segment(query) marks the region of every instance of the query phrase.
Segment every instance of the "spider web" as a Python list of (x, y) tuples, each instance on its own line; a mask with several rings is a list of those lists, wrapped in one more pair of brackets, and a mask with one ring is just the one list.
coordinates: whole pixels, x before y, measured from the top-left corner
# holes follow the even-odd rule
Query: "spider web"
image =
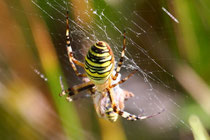
[[(124, 63), (121, 70), (122, 77), (127, 76), (129, 72), (137, 69), (138, 73), (127, 81), (126, 83), (121, 85), (122, 88), (134, 93), (135, 97), (126, 101), (125, 110), (132, 113), (148, 115), (159, 112), (163, 109), (166, 111), (155, 117), (145, 121), (148, 126), (154, 131), (160, 131), (167, 136), (167, 132), (182, 127), (186, 128), (190, 131), (188, 124), (177, 115), (181, 108), (180, 98), (177, 90), (177, 83), (172, 74), (167, 69), (168, 63), (173, 63), (174, 60), (169, 56), (165, 55), (161, 56), (167, 47), (167, 40), (171, 40), (172, 38), (167, 37), (165, 32), (169, 30), (160, 23), (157, 25), (153, 25), (153, 20), (159, 20), (158, 13), (167, 14), (173, 23), (178, 24), (179, 22), (163, 5), (161, 10), (160, 8), (149, 1), (143, 3), (146, 8), (137, 9), (137, 5), (141, 3), (136, 1), (129, 2), (128, 6), (113, 8), (110, 1), (103, 2), (103, 6), (99, 5), (89, 6), (94, 4), (92, 0), (83, 0), (77, 3), (83, 2), (87, 3), (83, 11), (79, 11), (78, 16), (74, 17), (73, 13), (71, 13), (71, 9), (79, 9), (81, 5), (70, 2), (67, 3), (66, 0), (31, 0), (31, 3), (42, 12), (36, 13), (27, 13), (27, 12), (15, 7), (15, 4), (10, 7), (21, 13), (23, 12), (32, 16), (36, 16), (46, 20), (49, 27), (51, 35), (54, 43), (67, 80), (70, 85), (74, 85), (82, 81), (72, 73), (72, 69), (69, 64), (68, 57), (65, 48), (65, 27), (66, 29), (65, 20), (67, 6), (70, 13), (70, 33), (72, 48), (76, 58), (82, 61), (89, 46), (99, 40), (107, 41), (114, 53), (116, 61), (119, 60), (122, 48), (123, 42), (122, 34), (124, 29), (126, 30), (126, 36), (127, 40), (126, 47), (126, 54)], [(142, 130), (141, 122), (135, 122), (135, 125), (129, 126), (129, 122), (123, 120), (128, 137), (132, 137), (132, 135)], [(91, 103), (90, 100), (75, 101), (80, 109), (88, 111), (83, 104), (83, 102)], [(42, 79), (44, 76), (34, 65), (32, 68)], [(85, 15), (87, 19), (83, 19)], [(76, 83), (74, 79), (78, 79)], [(152, 16), (153, 16), (149, 18), (146, 16)], [(43, 79), (47, 82), (46, 78)], [(40, 64), (34, 64), (35, 66)]]

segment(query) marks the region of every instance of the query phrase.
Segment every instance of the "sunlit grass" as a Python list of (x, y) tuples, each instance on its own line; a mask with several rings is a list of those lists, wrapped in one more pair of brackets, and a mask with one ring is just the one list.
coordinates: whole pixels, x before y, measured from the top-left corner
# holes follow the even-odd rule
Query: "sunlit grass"
[[(65, 99), (58, 96), (61, 91), (58, 77), (63, 76), (61, 65), (58, 59), (58, 54), (55, 49), (56, 47), (51, 32), (58, 32), (50, 27), (50, 22), (44, 18), (42, 11), (33, 4), (31, 0), (10, 0), (12, 1), (0, 0), (0, 25), (1, 29), (0, 34), (0, 93), (0, 138), (15, 139), (51, 139), (52, 137), (56, 139), (87, 139), (86, 135), (91, 135), (89, 139), (93, 137), (91, 134), (97, 133), (99, 139), (127, 139), (127, 133), (137, 138), (143, 132), (146, 137), (152, 137), (151, 130), (145, 128), (145, 130), (129, 129), (131, 126), (137, 127), (137, 123), (127, 122), (122, 125), (120, 120), (116, 123), (112, 124), (103, 119), (90, 120), (94, 118), (89, 114), (82, 114), (76, 108), (74, 102), (68, 103)], [(175, 0), (174, 2), (165, 1), (163, 6), (161, 1), (152, 2), (148, 5), (154, 8), (153, 3), (158, 4), (155, 8), (156, 12), (147, 9), (145, 13), (154, 13), (153, 17), (157, 16), (158, 21), (152, 21), (140, 10), (140, 14), (146, 23), (160, 26), (160, 20), (166, 20), (165, 25), (161, 23), (161, 27), (165, 29), (165, 36), (156, 40), (164, 41), (167, 51), (167, 59), (171, 60), (170, 66), (165, 65), (166, 69), (174, 75), (180, 85), (184, 89), (176, 89), (180, 97), (176, 102), (180, 106), (179, 110), (183, 113), (177, 118), (186, 121), (190, 117), (189, 123), (192, 128), (192, 135), (197, 139), (209, 139), (208, 132), (210, 128), (208, 117), (210, 111), (209, 102), (210, 92), (209, 88), (210, 82), (210, 59), (209, 55), (210, 49), (210, 20), (209, 7), (210, 3), (208, 0), (192, 1)], [(86, 7), (86, 3), (82, 4), (75, 0), (72, 3), (75, 9), (71, 9), (73, 14), (71, 15), (76, 24), (82, 24), (88, 26), (99, 20), (99, 17), (95, 17), (92, 13), (87, 18), (83, 12)], [(112, 10), (118, 10), (117, 7), (106, 5), (105, 1), (93, 1), (88, 3), (89, 12), (97, 6), (102, 7), (97, 11), (104, 11), (103, 6), (110, 7), (108, 18), (117, 20), (118, 16), (112, 17)], [(84, 120), (95, 127), (95, 125), (99, 125), (97, 132), (93, 130), (85, 130), (86, 126)], [(34, 66), (44, 74), (48, 81), (45, 81), (34, 73)], [(161, 9), (163, 7), (168, 10), (179, 22), (175, 22)], [(139, 3), (135, 1), (136, 6), (135, 10), (149, 4), (145, 2)], [(80, 19), (84, 19), (83, 24), (76, 20), (77, 15), (81, 15)], [(131, 21), (125, 21), (126, 23), (115, 23), (123, 27)], [(157, 53), (156, 59), (163, 55), (164, 50), (160, 50), (161, 53)], [(171, 134), (165, 133), (165, 135), (176, 135), (181, 132), (175, 131)], [(155, 39), (151, 38), (151, 44), (156, 43)], [(154, 33), (148, 31), (148, 37)], [(188, 116), (194, 112), (197, 116)], [(140, 45), (144, 40), (138, 40)], [(150, 60), (146, 60), (146, 64), (150, 62)], [(176, 81), (172, 86), (176, 87)], [(163, 136), (157, 136), (160, 140)], [(122, 13), (127, 12), (122, 9)], [(142, 45), (147, 50), (146, 45)], [(148, 52), (153, 52), (151, 48)], [(64, 87), (69, 87), (66, 83)], [(169, 120), (174, 117), (169, 116)], [(205, 122), (204, 127), (201, 122)], [(157, 13), (160, 9), (161, 14)], [(193, 98), (184, 98), (189, 96)], [(137, 22), (139, 26), (142, 24)], [(136, 52), (128, 52), (135, 54)], [(128, 48), (129, 51), (133, 48)], [(133, 135), (134, 131), (136, 135)]]

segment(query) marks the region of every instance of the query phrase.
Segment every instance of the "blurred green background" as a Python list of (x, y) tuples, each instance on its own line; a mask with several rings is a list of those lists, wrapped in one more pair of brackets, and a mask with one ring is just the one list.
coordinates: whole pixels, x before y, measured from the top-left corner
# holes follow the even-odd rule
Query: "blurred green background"
[[(168, 0), (69, 0), (0, 0), (0, 139), (67, 139), (90, 140), (94, 139), (113, 140), (139, 139), (146, 140), (156, 139), (161, 140), (187, 140), (195, 139), (199, 140), (209, 139), (208, 133), (210, 129), (210, 123), (209, 119), (210, 113), (210, 59), (209, 55), (210, 49), (210, 0), (176, 0), (172, 1)], [(105, 120), (98, 118), (90, 98), (78, 100), (69, 104), (65, 99), (58, 96), (61, 90), (59, 82), (59, 76), (63, 76), (66, 81), (65, 87), (69, 87), (82, 82), (75, 76), (68, 62), (65, 46), (65, 14), (67, 6), (70, 12), (72, 45), (76, 57), (82, 61), (89, 46), (97, 40), (104, 40), (110, 43), (118, 60), (122, 44), (121, 30), (126, 29), (127, 33), (127, 47), (125, 64), (130, 68), (124, 67), (123, 74), (132, 70), (132, 66), (138, 67), (139, 72), (136, 79), (126, 82), (125, 89), (134, 89), (137, 98), (128, 103), (128, 109), (138, 113), (140, 107), (136, 107), (134, 103), (141, 102), (145, 108), (157, 112), (154, 101), (161, 99), (159, 106), (167, 110), (156, 117), (144, 121), (136, 122), (130, 122), (121, 118), (115, 123), (111, 123)], [(157, 91), (152, 97), (157, 95), (157, 99), (144, 100), (141, 95), (137, 93), (139, 84), (145, 84), (148, 77), (152, 90)]]

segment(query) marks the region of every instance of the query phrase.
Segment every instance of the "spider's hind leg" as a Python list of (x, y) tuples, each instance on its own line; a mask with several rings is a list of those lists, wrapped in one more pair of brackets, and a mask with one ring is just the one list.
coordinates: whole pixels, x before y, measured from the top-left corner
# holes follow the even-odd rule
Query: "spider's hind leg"
[(108, 88), (105, 90), (107, 90), (109, 98), (110, 98), (111, 104), (114, 112), (118, 114), (124, 118), (128, 120), (134, 121), (139, 120), (141, 120), (153, 117), (157, 115), (158, 115), (164, 111), (164, 109), (159, 112), (156, 113), (148, 116), (140, 116), (139, 114), (139, 116), (131, 114), (127, 112), (120, 109), (119, 108), (116, 104), (113, 97), (114, 97), (113, 95), (113, 91)]
[(128, 120), (134, 121), (138, 120), (142, 120), (146, 119), (151, 118), (162, 113), (164, 110), (161, 110), (161, 111), (151, 115), (145, 116), (140, 116), (139, 114), (139, 116), (132, 114), (129, 113), (125, 111), (122, 111), (118, 109), (115, 107), (114, 106), (114, 111), (124, 118)]

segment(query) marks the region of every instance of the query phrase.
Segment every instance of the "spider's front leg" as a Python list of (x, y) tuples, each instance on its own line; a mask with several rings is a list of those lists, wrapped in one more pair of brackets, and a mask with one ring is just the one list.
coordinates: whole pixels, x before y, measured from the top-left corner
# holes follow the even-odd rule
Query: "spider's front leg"
[(71, 45), (70, 42), (70, 36), (69, 23), (68, 12), (67, 10), (66, 21), (66, 46), (68, 54), (69, 60), (70, 63), (74, 71), (78, 77), (88, 77), (86, 76), (88, 75), (79, 73), (76, 67), (76, 65), (80, 66), (84, 68), (84, 64), (78, 60), (74, 58)]
[(67, 101), (71, 102), (72, 100), (71, 96), (73, 96), (83, 91), (88, 90), (89, 90), (91, 95), (94, 93), (93, 88), (95, 86), (91, 81), (87, 82), (77, 85), (76, 85), (71, 88), (66, 89), (65, 91), (64, 86), (65, 85), (63, 85), (61, 77), (60, 78), (60, 83), (62, 91), (62, 92), (58, 95), (63, 96), (67, 95), (66, 100), (67, 98)]

